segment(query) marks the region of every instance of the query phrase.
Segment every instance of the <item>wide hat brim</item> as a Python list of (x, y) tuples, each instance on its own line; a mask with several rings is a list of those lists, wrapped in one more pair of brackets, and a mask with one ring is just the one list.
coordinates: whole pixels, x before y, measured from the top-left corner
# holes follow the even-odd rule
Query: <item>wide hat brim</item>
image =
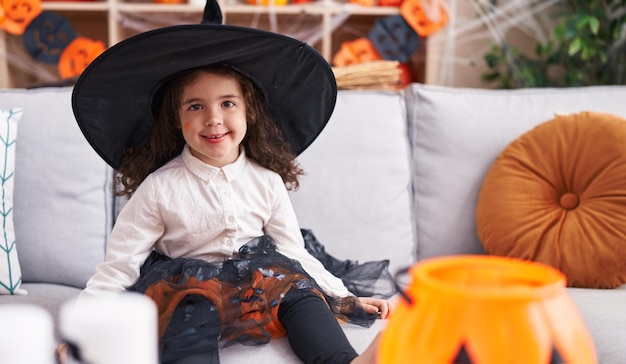
[(210, 64), (221, 63), (230, 65), (253, 80), (264, 94), (270, 113), (290, 145), (293, 153), (297, 155), (306, 149), (320, 133), (330, 118), (335, 105), (337, 93), (336, 82), (330, 65), (316, 50), (301, 41), (275, 33), (249, 28), (216, 24), (193, 24), (166, 27), (139, 34), (123, 41), (108, 49), (92, 62), (79, 77), (74, 87), (72, 98), (73, 111), (82, 132), (90, 144), (103, 159), (114, 168), (118, 168), (122, 162), (123, 152), (127, 147), (135, 146), (150, 135), (155, 122), (152, 111), (154, 98), (162, 83), (173, 75), (188, 69)]

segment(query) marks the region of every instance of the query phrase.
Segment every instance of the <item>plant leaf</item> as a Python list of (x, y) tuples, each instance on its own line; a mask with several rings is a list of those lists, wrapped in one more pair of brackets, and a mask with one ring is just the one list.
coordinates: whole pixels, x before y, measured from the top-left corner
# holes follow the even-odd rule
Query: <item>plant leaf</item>
[(581, 49), (582, 44), (582, 40), (580, 38), (576, 37), (572, 42), (569, 47), (568, 50), (568, 55), (571, 56), (572, 56), (578, 53)]
[(592, 34), (597, 35), (599, 31), (600, 25), (598, 18), (594, 17), (589, 17), (588, 26), (589, 24), (589, 29), (591, 30)]

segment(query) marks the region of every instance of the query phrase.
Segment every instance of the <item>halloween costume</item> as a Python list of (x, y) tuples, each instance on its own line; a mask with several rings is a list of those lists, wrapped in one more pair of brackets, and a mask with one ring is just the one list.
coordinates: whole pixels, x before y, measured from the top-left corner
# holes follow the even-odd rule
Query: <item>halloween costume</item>
[[(236, 258), (241, 247), (249, 241), (264, 234), (269, 235), (276, 241), (278, 251), (292, 259), (298, 260), (307, 271), (316, 278), (317, 284), (333, 297), (342, 297), (350, 294), (339, 279), (331, 274), (305, 250), (303, 238), (285, 187), (280, 176), (260, 166), (248, 158), (242, 149), (236, 162), (221, 168), (210, 166), (191, 155), (186, 146), (179, 156), (147, 177), (135, 192), (119, 215), (107, 245), (107, 255), (116, 258), (98, 268), (98, 274), (91, 279), (84, 294), (95, 294), (102, 290), (121, 290), (133, 284), (139, 276), (140, 267), (153, 249), (172, 258), (191, 257), (215, 263), (228, 259)], [(130, 254), (134, 259), (127, 259)]]
[[(162, 362), (219, 362), (217, 346), (236, 343), (263, 344), (273, 337), (287, 334), (294, 352), (305, 362), (347, 363), (357, 356), (337, 323), (337, 319), (367, 326), (376, 319), (376, 314), (366, 314), (356, 303), (355, 294), (374, 295), (369, 286), (381, 278), (389, 278), (385, 261), (368, 266), (375, 273), (364, 280), (352, 279), (344, 281), (328, 271), (348, 277), (364, 270), (348, 261), (344, 264), (328, 255), (319, 244), (305, 243), (285, 186), (280, 176), (249, 159), (243, 149), (234, 163), (218, 168), (204, 163), (192, 155), (186, 145), (179, 155), (151, 174), (138, 187), (118, 217), (108, 243), (106, 261), (99, 265), (80, 297), (127, 290), (140, 292), (153, 298), (159, 310), (160, 348)], [(296, 155), (303, 151), (319, 134), (330, 118), (336, 99), (335, 79), (328, 63), (311, 47), (292, 38), (253, 29), (221, 25), (221, 15), (216, 1), (209, 1), (205, 9), (204, 24), (174, 26), (140, 34), (112, 47), (95, 60), (76, 82), (72, 100), (75, 116), (85, 137), (106, 162), (115, 168), (120, 166), (125, 148), (137, 145), (150, 135), (155, 122), (153, 114), (161, 103), (163, 83), (183, 71), (209, 64), (225, 64), (251, 79), (263, 94), (268, 110)]]

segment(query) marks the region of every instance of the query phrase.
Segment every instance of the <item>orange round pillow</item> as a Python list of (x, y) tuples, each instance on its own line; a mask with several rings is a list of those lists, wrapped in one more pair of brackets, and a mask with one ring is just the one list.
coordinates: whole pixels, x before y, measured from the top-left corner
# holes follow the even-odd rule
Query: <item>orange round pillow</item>
[(541, 262), (553, 266), (566, 274), (568, 286), (592, 288), (613, 288), (626, 284), (626, 119), (611, 114), (582, 112), (576, 114), (560, 116), (543, 123), (516, 139), (500, 154), (487, 173), (478, 197), (476, 212), (477, 234), (487, 253)]

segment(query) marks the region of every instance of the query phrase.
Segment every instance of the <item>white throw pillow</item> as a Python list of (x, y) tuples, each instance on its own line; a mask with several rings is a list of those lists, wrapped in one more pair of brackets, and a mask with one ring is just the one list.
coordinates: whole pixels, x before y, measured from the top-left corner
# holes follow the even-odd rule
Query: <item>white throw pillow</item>
[(0, 110), (0, 222), (2, 225), (2, 236), (0, 236), (0, 294), (26, 294), (26, 291), (20, 288), (22, 281), (22, 276), (18, 256), (13, 219), (13, 197), (16, 141), (18, 122), (22, 115), (22, 110), (17, 108), (6, 110)]

